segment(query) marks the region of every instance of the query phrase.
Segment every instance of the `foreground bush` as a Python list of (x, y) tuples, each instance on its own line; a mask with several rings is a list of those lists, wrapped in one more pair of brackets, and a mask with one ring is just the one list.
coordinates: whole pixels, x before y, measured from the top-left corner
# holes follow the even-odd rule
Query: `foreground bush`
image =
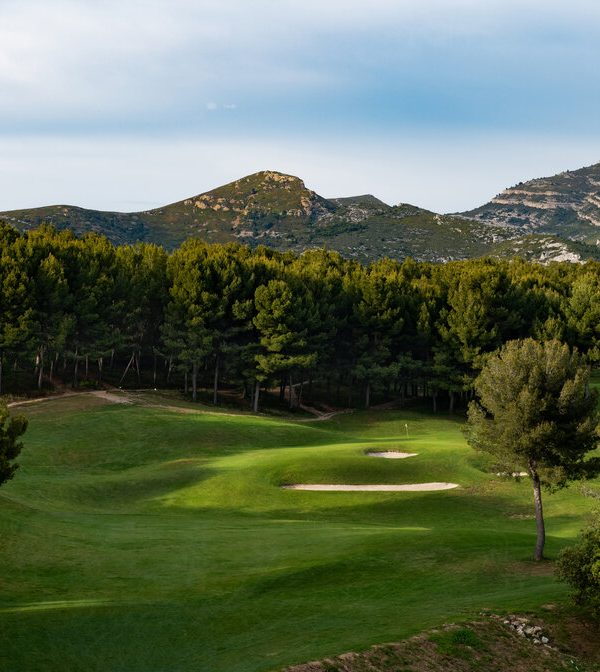
[(573, 590), (573, 596), (577, 604), (585, 605), (591, 607), (596, 613), (600, 614), (600, 515), (597, 515), (592, 523), (582, 532), (576, 545), (563, 550), (558, 559), (557, 573), (559, 578), (570, 584)]

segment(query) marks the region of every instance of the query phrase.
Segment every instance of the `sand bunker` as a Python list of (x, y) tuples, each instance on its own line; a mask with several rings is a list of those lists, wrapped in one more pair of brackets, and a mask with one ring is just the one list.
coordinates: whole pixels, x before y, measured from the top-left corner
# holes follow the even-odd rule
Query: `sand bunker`
[(497, 471), (496, 476), (503, 477), (508, 477), (510, 476), (514, 478), (526, 477), (529, 476), (528, 472), (524, 471), (520, 471), (522, 472), (498, 472)]
[(386, 451), (380, 452), (372, 451), (368, 451), (366, 454), (367, 456), (380, 458), (391, 459), (403, 459), (419, 455), (416, 453), (412, 453), (396, 451)]
[(458, 484), (443, 482), (426, 483), (395, 485), (380, 484), (370, 485), (325, 484), (297, 484), (280, 486), (284, 489), (295, 490), (320, 491), (351, 491), (372, 492), (379, 491), (384, 492), (415, 491), (434, 491), (447, 490), (459, 487)]

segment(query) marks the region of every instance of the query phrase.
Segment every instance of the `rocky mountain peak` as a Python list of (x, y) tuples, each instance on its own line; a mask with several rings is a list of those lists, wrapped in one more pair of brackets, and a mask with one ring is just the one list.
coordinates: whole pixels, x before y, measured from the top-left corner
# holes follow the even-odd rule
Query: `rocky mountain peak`
[(496, 225), (521, 229), (525, 232), (535, 232), (551, 234), (595, 245), (600, 238), (600, 162), (574, 171), (565, 171), (555, 175), (522, 182), (505, 190), (496, 196), (489, 203), (461, 215)]

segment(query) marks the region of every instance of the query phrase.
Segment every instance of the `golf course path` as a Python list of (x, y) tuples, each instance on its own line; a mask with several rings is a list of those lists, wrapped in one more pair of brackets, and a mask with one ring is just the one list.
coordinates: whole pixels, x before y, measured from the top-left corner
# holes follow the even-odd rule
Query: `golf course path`
[(46, 401), (76, 396), (78, 396), (85, 393), (75, 392), (66, 392), (63, 393), (23, 400), (11, 402), (7, 404), (8, 408), (16, 407), (33, 404), (40, 403)]
[(282, 489), (295, 490), (318, 491), (351, 491), (372, 492), (377, 491), (388, 492), (411, 491), (434, 491), (447, 490), (459, 487), (458, 484), (443, 482), (426, 483), (395, 485), (382, 484), (362, 485), (334, 484), (299, 484), (285, 485), (281, 486)]
[(96, 390), (89, 393), (93, 396), (101, 399), (106, 401), (110, 403), (125, 404), (132, 404), (132, 399), (125, 394), (117, 394), (104, 390)]
[(305, 418), (296, 420), (296, 422), (315, 422), (328, 420), (338, 415), (350, 413), (354, 412), (354, 409), (340, 409), (325, 411), (321, 411), (313, 407), (302, 404), (300, 404), (299, 408), (315, 416), (311, 418)]

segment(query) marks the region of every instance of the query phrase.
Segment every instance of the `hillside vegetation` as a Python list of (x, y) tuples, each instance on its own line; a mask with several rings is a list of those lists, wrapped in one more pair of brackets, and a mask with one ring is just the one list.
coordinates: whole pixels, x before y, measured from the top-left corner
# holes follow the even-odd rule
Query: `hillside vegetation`
[(251, 246), (266, 245), (274, 249), (300, 252), (307, 249), (325, 247), (339, 252), (345, 257), (367, 262), (387, 256), (394, 259), (412, 258), (422, 261), (448, 261), (489, 255), (500, 257), (522, 256), (539, 261), (600, 259), (593, 237), (576, 234), (568, 227), (541, 227), (540, 231), (555, 237), (539, 236), (531, 232), (532, 226), (517, 227), (505, 217), (490, 217), (479, 211), (467, 213), (468, 217), (440, 215), (412, 205), (404, 204), (389, 206), (371, 195), (326, 199), (307, 188), (299, 178), (273, 171), (262, 171), (215, 189), (157, 209), (132, 213), (104, 212), (67, 205), (58, 205), (0, 213), (0, 218), (23, 231), (45, 223), (54, 225), (59, 230), (70, 229), (79, 236), (91, 232), (102, 234), (114, 243), (154, 242), (171, 249), (192, 237), (212, 243), (239, 241)]

